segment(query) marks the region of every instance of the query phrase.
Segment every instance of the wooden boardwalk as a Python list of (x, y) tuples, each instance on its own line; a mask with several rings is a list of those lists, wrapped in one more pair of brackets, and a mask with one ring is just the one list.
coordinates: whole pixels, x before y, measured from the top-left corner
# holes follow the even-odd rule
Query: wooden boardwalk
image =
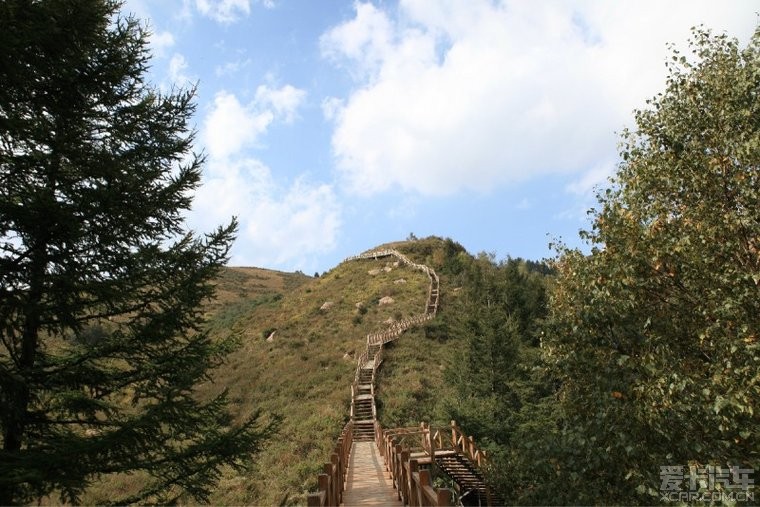
[(401, 505), (388, 473), (385, 469), (384, 462), (374, 441), (354, 442), (350, 457), (346, 487), (343, 498), (343, 505), (347, 506), (362, 505)]

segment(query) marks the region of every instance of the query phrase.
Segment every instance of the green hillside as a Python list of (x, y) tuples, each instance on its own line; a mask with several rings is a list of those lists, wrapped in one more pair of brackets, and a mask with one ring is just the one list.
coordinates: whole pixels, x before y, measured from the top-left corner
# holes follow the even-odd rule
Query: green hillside
[[(212, 379), (198, 387), (198, 396), (206, 400), (226, 390), (231, 401), (231, 426), (239, 423), (258, 411), (265, 421), (279, 420), (277, 434), (266, 442), (245, 474), (227, 470), (210, 500), (214, 504), (304, 504), (306, 493), (317, 488), (317, 477), (349, 415), (350, 389), (358, 355), (364, 350), (367, 333), (384, 329), (391, 322), (424, 312), (429, 282), (426, 274), (387, 258), (345, 261), (320, 277), (255, 268), (227, 267), (216, 282), (216, 298), (206, 304), (207, 325), (214, 337), (234, 336), (239, 344), (224, 366), (213, 372)], [(438, 317), (424, 326), (409, 329), (395, 342), (388, 344), (378, 386), (379, 421), (386, 427), (416, 425), (423, 421), (441, 424), (463, 415), (456, 410), (459, 381), (451, 376), (464, 363), (475, 361), (466, 324), (472, 315), (475, 293), (483, 288), (472, 285), (475, 278), (491, 279), (494, 273), (478, 271), (500, 269), (490, 256), (473, 257), (455, 242), (433, 237), (427, 239), (378, 245), (372, 249), (395, 248), (414, 261), (428, 265), (439, 273), (441, 284), (441, 304)], [(82, 498), (87, 503), (104, 503), (116, 492), (129, 493), (138, 486), (142, 478), (138, 474), (127, 476), (105, 476)], [(486, 427), (475, 434), (493, 444)], [(381, 305), (381, 299), (389, 297), (394, 302)], [(190, 497), (181, 497), (180, 502), (193, 502)]]
[[(426, 275), (387, 259), (344, 262), (319, 278), (270, 272), (250, 271), (231, 268), (219, 282), (219, 300), (211, 307), (209, 324), (216, 334), (231, 333), (240, 338), (241, 348), (234, 353), (227, 365), (214, 373), (214, 381), (201, 387), (201, 396), (210, 396), (227, 388), (234, 405), (236, 422), (256, 410), (282, 418), (278, 435), (267, 444), (249, 475), (224, 477), (212, 502), (227, 504), (242, 503), (277, 504), (287, 499), (287, 503), (304, 503), (304, 493), (316, 487), (316, 478), (349, 414), (350, 396), (349, 387), (354, 373), (356, 356), (364, 349), (366, 334), (384, 328), (389, 322), (419, 313), (424, 310), (428, 281)], [(417, 261), (430, 261), (417, 255), (422, 244), (393, 244)], [(441, 249), (444, 242), (430, 239), (428, 254)], [(421, 331), (411, 331), (401, 341), (419, 340)], [(392, 297), (393, 303), (379, 304), (383, 297)]]

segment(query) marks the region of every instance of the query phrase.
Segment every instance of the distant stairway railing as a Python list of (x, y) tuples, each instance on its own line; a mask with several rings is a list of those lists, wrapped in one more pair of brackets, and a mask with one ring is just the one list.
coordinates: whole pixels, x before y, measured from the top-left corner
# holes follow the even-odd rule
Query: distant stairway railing
[[(419, 427), (382, 429), (378, 421), (375, 400), (376, 373), (383, 360), (383, 345), (399, 337), (405, 330), (434, 318), (439, 308), (440, 294), (440, 281), (436, 272), (427, 266), (413, 262), (403, 254), (393, 249), (371, 251), (347, 258), (346, 262), (365, 259), (377, 259), (390, 256), (396, 257), (400, 263), (425, 272), (430, 280), (424, 312), (393, 323), (384, 330), (367, 334), (365, 349), (358, 358), (351, 393), (350, 419), (344, 428), (328, 463), (323, 466), (323, 473), (319, 475), (319, 492), (307, 495), (308, 506), (340, 505), (345, 490), (350, 454), (354, 442), (374, 441), (380, 454), (384, 457), (386, 469), (390, 476), (398, 498), (406, 505), (457, 505), (453, 495), (458, 494), (459, 498), (468, 493), (477, 493), (480, 503), (492, 505), (491, 492), (484, 483), (482, 470), (487, 464), (486, 453), (476, 446), (472, 437), (467, 437), (452, 420), (450, 428), (433, 430), (423, 422)], [(444, 488), (433, 488), (431, 472), (435, 465), (456, 483), (456, 491)]]

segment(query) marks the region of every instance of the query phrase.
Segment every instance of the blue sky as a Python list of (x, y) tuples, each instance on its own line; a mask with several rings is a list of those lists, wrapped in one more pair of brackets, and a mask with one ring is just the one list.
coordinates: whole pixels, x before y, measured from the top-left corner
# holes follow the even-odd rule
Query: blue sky
[(149, 23), (153, 56), (150, 80), (163, 89), (197, 83), (197, 150), (207, 154), (202, 187), (197, 191), (187, 224), (198, 232), (209, 231), (235, 214), (241, 223), (230, 264), (312, 272), (328, 270), (344, 258), (384, 242), (429, 234), (454, 238), (470, 250), (537, 259), (553, 255), (547, 246), (553, 237), (579, 247), (578, 230), (588, 225), (586, 210), (594, 204), (594, 185), (602, 184), (617, 164), (617, 132), (632, 124), (632, 111), (664, 88), (666, 44), (672, 42), (685, 51), (690, 27), (701, 24), (747, 42), (756, 25), (760, 1), (601, 1), (386, 0), (366, 1), (319, 0), (126, 0), (124, 9)]

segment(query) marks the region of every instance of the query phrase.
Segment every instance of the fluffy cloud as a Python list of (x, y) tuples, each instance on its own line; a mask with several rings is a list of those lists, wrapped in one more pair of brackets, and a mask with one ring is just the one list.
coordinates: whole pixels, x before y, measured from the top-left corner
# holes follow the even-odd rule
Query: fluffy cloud
[(289, 123), (293, 120), (306, 95), (304, 91), (288, 85), (275, 89), (262, 85), (257, 88), (254, 100), (247, 104), (242, 104), (234, 94), (223, 91), (217, 93), (210, 113), (206, 119), (203, 131), (203, 139), (210, 156), (217, 158), (223, 158), (235, 154), (244, 148), (254, 144), (277, 118)]
[(175, 39), (172, 33), (168, 31), (156, 31), (150, 34), (149, 41), (154, 54), (158, 56), (163, 56), (169, 48), (175, 44)]
[(290, 85), (286, 85), (278, 89), (274, 89), (266, 85), (261, 85), (256, 89), (255, 101), (263, 107), (270, 107), (276, 115), (280, 116), (286, 123), (291, 123), (295, 118), (297, 109), (303, 102), (306, 96), (306, 92)]
[(188, 66), (187, 62), (184, 56), (179, 53), (175, 53), (172, 57), (169, 62), (168, 76), (172, 84), (180, 86), (184, 86), (191, 80), (186, 73)]
[(314, 269), (310, 260), (314, 255), (332, 250), (335, 246), (341, 223), (340, 219), (341, 211), (332, 187), (326, 184), (312, 183), (301, 177), (286, 186), (276, 185), (269, 168), (253, 158), (243, 158), (232, 161), (222, 161), (211, 158), (205, 169), (206, 176), (195, 197), (190, 224), (198, 230), (207, 231), (235, 216), (239, 217), (240, 224), (238, 238), (233, 249), (232, 265), (249, 265), (309, 270)]
[(196, 0), (196, 7), (200, 13), (222, 23), (230, 23), (235, 21), (239, 18), (250, 14), (250, 0)]
[(356, 3), (354, 18), (326, 32), (321, 39), (323, 56), (351, 71), (357, 86), (341, 106), (335, 99), (325, 102), (324, 112), (336, 123), (331, 143), (339, 172), (348, 188), (364, 195), (396, 188), (432, 195), (450, 194), (465, 189), (484, 191), (503, 184), (557, 172), (581, 172), (615, 156), (615, 132), (630, 122), (632, 109), (643, 106), (645, 99), (663, 89), (666, 43), (673, 40), (683, 46), (691, 26), (707, 21), (713, 29), (751, 35), (755, 22), (742, 14), (749, 9), (711, 2), (563, 2), (531, 3), (519, 1), (461, 0), (400, 0), (397, 14), (393, 16), (368, 3)]
[(238, 238), (233, 249), (232, 264), (277, 267), (288, 269), (314, 269), (310, 260), (317, 254), (332, 250), (335, 246), (340, 225), (341, 209), (331, 185), (311, 182), (302, 176), (289, 183), (278, 183), (267, 166), (252, 156), (250, 150), (275, 121), (292, 122), (297, 116), (297, 110), (305, 97), (305, 92), (289, 85), (277, 89), (263, 84), (257, 88), (254, 99), (248, 104), (242, 104), (235, 94), (221, 91), (217, 94), (202, 127), (202, 139), (209, 157), (204, 172), (204, 181), (195, 196), (192, 212), (188, 220), (192, 227), (201, 231), (207, 231), (237, 215), (240, 222)]

